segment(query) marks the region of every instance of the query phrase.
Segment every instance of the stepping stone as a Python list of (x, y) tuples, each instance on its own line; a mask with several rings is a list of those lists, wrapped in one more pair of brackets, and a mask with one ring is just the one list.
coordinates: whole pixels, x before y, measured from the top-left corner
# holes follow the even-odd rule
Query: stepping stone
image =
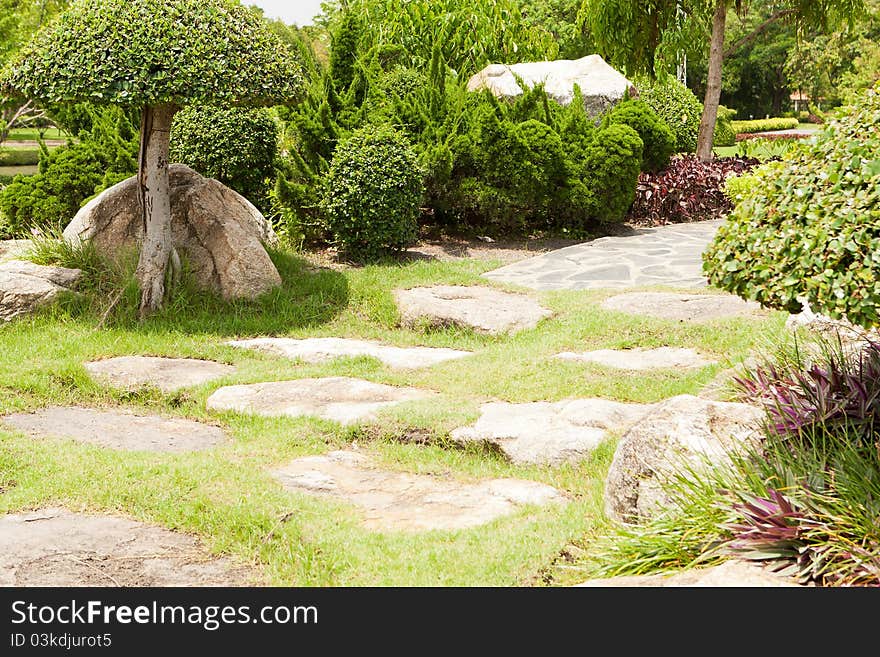
[(605, 300), (602, 304), (602, 308), (640, 316), (648, 316), (661, 319), (694, 322), (698, 322), (737, 316), (758, 316), (767, 314), (758, 303), (745, 301), (733, 295), (701, 295), (674, 293), (657, 293), (644, 292), (617, 295)]
[(579, 585), (581, 587), (613, 587), (617, 588), (632, 587), (796, 587), (800, 586), (794, 578), (780, 575), (755, 564), (733, 560), (729, 560), (720, 565), (708, 568), (685, 570), (679, 572), (632, 576), (624, 576), (602, 579), (591, 580)]
[(301, 458), (272, 473), (288, 491), (335, 497), (350, 502), (362, 510), (364, 526), (370, 529), (392, 531), (460, 530), (478, 526), (515, 512), (524, 505), (544, 505), (565, 501), (564, 497), (555, 489), (539, 482), (513, 479), (499, 479), (470, 483), (432, 476), (390, 471), (379, 468), (366, 456), (352, 451), (336, 451), (326, 455)]
[(441, 348), (415, 347), (405, 348), (390, 346), (379, 343), (352, 339), (330, 338), (315, 338), (298, 340), (285, 338), (261, 338), (249, 340), (233, 341), (225, 343), (231, 346), (267, 352), (310, 363), (315, 363), (342, 357), (370, 356), (376, 358), (391, 368), (410, 369), (429, 367), (439, 363), (472, 355), (470, 352)]
[(482, 442), (496, 446), (513, 462), (519, 464), (559, 465), (581, 461), (609, 437), (610, 432), (621, 433), (644, 416), (651, 406), (639, 404), (628, 404), (600, 399), (581, 399), (555, 403), (543, 402), (516, 404), (497, 402), (485, 404), (481, 407), (481, 416), (475, 425), (456, 429), (450, 434), (453, 440), (461, 443)]
[(228, 375), (235, 371), (235, 367), (211, 361), (192, 359), (181, 359), (158, 357), (124, 356), (85, 363), (85, 368), (96, 380), (111, 386), (131, 391), (150, 386), (155, 387), (165, 392), (173, 392), (180, 389), (205, 383)]
[(555, 355), (558, 359), (578, 362), (593, 363), (611, 368), (635, 371), (666, 368), (699, 368), (715, 363), (706, 359), (693, 349), (687, 348), (659, 347), (654, 349), (602, 350), (580, 353), (565, 352)]
[(62, 509), (49, 508), (38, 511), (0, 516), (0, 587), (74, 587), (86, 586), (119, 587), (183, 586), (249, 586), (255, 578), (253, 573), (222, 558), (212, 558), (195, 538), (161, 528), (116, 517), (75, 513)]
[(54, 302), (61, 294), (73, 291), (82, 276), (82, 272), (77, 269), (41, 266), (27, 261), (11, 260), (0, 264), (0, 322), (5, 322), (30, 313), (40, 307)]
[(219, 411), (234, 411), (272, 417), (290, 417), (313, 416), (348, 424), (375, 419), (377, 411), (403, 402), (427, 398), (436, 393), (417, 389), (390, 386), (347, 377), (328, 377), (222, 387), (207, 399), (207, 408)]
[(106, 411), (76, 407), (49, 407), (36, 412), (9, 415), (2, 418), (2, 423), (36, 438), (64, 438), (87, 444), (118, 450), (181, 453), (211, 449), (227, 441), (226, 434), (219, 427), (184, 419), (153, 416), (142, 416), (123, 411)]
[(426, 324), (433, 327), (460, 326), (491, 334), (498, 334), (534, 328), (543, 319), (551, 316), (552, 312), (527, 296), (479, 286), (434, 286), (395, 291), (395, 296), (401, 315), (402, 325), (416, 328)]

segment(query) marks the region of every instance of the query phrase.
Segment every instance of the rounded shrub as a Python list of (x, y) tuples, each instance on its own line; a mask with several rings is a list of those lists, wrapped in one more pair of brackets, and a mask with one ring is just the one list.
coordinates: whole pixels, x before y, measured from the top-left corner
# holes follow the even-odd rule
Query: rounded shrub
[(177, 114), (172, 125), (171, 146), (171, 158), (173, 162), (185, 164), (205, 176), (217, 179), (249, 200), (262, 211), (267, 212), (269, 195), (274, 185), (279, 137), (278, 125), (269, 110), (252, 108), (190, 107)]
[(712, 284), (767, 306), (794, 312), (800, 310), (804, 298), (813, 310), (867, 327), (876, 326), (880, 320), (880, 144), (880, 85), (819, 134), (814, 143), (802, 143), (777, 161), (769, 162), (751, 172), (747, 181), (735, 185), (735, 209), (704, 256), (704, 268)]
[(736, 144), (736, 131), (732, 122), (732, 118), (736, 115), (736, 111), (729, 109), (724, 106), (719, 106), (717, 115), (716, 124), (713, 136), (713, 142), (714, 146), (732, 146)]
[(423, 179), (416, 154), (405, 136), (390, 125), (364, 126), (338, 145), (334, 154), (325, 184), (324, 195), (321, 205), (329, 228), (341, 250), (351, 257), (362, 260), (373, 260), (401, 250), (413, 243), (417, 236), (420, 203), (423, 195)]
[(672, 130), (676, 137), (676, 152), (687, 153), (695, 152), (703, 106), (697, 97), (684, 85), (673, 77), (669, 76), (662, 83), (656, 82), (652, 83), (648, 82), (639, 85), (640, 91), (640, 98), (654, 110)]
[(636, 131), (643, 142), (644, 147), (643, 152), (642, 171), (658, 171), (667, 167), (671, 157), (676, 148), (676, 137), (671, 129), (665, 122), (648, 104), (641, 100), (627, 100), (614, 107), (603, 119), (603, 127), (615, 124), (627, 125)]
[(589, 176), (584, 182), (595, 203), (593, 215), (596, 219), (606, 222), (618, 222), (624, 219), (635, 198), (636, 188), (643, 156), (643, 143), (637, 132), (627, 125), (613, 124), (596, 132), (593, 143), (586, 149), (585, 170), (589, 172)]

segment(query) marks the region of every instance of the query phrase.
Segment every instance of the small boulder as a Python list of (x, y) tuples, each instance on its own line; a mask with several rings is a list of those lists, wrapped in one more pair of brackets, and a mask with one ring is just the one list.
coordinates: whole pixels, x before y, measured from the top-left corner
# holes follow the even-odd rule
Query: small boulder
[[(215, 180), (203, 177), (185, 165), (174, 164), (169, 169), (172, 216), (172, 233), (174, 246), (186, 261), (198, 286), (217, 292), (225, 299), (253, 298), (281, 284), (280, 275), (262, 245), (276, 243), (277, 239), (271, 225), (247, 199)], [(71, 243), (88, 240), (103, 254), (110, 256), (136, 247), (143, 239), (143, 221), (137, 193), (138, 186), (137, 177), (132, 177), (106, 190), (86, 204), (64, 231), (64, 238)]]
[(75, 288), (82, 276), (81, 270), (37, 265), (26, 261), (13, 260), (0, 264), (0, 321), (9, 321), (15, 318), (32, 312), (39, 307), (52, 302), (62, 293), (70, 292)]
[(606, 515), (618, 521), (633, 522), (653, 516), (673, 503), (663, 484), (676, 474), (683, 475), (686, 467), (696, 474), (706, 468), (730, 464), (730, 453), (760, 441), (760, 423), (764, 415), (760, 409), (741, 403), (719, 402), (683, 394), (657, 405), (622, 436), (606, 478), (604, 498)]
[(510, 65), (494, 64), (488, 66), (470, 78), (467, 89), (473, 91), (488, 89), (497, 97), (511, 99), (521, 96), (524, 92), (517, 78), (530, 88), (542, 83), (549, 97), (565, 106), (573, 101), (575, 84), (580, 88), (586, 110), (590, 116), (597, 117), (609, 108), (626, 97), (635, 87), (626, 77), (612, 67), (597, 53), (575, 60), (562, 60), (522, 63)]

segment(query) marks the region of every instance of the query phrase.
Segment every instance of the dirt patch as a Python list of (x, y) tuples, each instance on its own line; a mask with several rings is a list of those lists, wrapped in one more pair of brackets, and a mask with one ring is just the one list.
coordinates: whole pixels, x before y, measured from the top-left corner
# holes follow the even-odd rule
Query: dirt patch
[(154, 586), (247, 586), (256, 582), (257, 574), (224, 558), (215, 558), (206, 552), (197, 539), (186, 535), (116, 517), (73, 513), (63, 509), (45, 509), (40, 511), (0, 516), (0, 586), (45, 586), (58, 587), (81, 586), (137, 587)]

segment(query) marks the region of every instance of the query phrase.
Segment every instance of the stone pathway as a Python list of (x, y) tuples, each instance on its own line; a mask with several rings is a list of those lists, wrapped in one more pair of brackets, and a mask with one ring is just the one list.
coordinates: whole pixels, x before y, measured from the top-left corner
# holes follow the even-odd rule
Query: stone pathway
[(222, 387), (207, 399), (207, 409), (219, 411), (234, 411), (272, 417), (291, 417), (314, 416), (347, 424), (376, 419), (375, 412), (402, 402), (427, 398), (436, 393), (417, 389), (390, 386), (347, 377), (328, 377)]
[(702, 254), (715, 235), (723, 220), (635, 229), (632, 235), (601, 238), (547, 253), (543, 255), (509, 265), (485, 274), (491, 280), (543, 291), (551, 290), (617, 289), (639, 286), (669, 286), (683, 288), (697, 288), (706, 286), (707, 282), (702, 272)]
[(614, 350), (606, 349), (580, 353), (566, 352), (558, 354), (554, 357), (561, 360), (597, 364), (609, 368), (636, 371), (641, 371), (655, 369), (682, 369), (699, 368), (715, 363), (705, 358), (694, 349), (686, 348), (661, 347), (653, 349), (646, 349), (638, 348), (623, 350)]
[(497, 479), (475, 483), (465, 483), (450, 479), (385, 470), (376, 466), (368, 457), (352, 451), (337, 451), (326, 455), (300, 458), (272, 473), (288, 491), (335, 497), (354, 504), (361, 510), (364, 524), (369, 529), (389, 531), (459, 530), (478, 526), (515, 512), (526, 505), (543, 505), (564, 502), (565, 498), (554, 488), (537, 482), (513, 479)]
[(246, 586), (254, 584), (255, 574), (225, 559), (212, 558), (193, 537), (118, 517), (73, 513), (63, 509), (44, 509), (38, 511), (0, 516), (0, 586), (37, 586), (60, 587), (83, 586), (122, 587), (172, 586)]
[(600, 399), (580, 399), (555, 403), (541, 402), (518, 404), (499, 402), (484, 404), (481, 409), (481, 416), (475, 425), (454, 430), (451, 434), (452, 440), (462, 443), (483, 442), (496, 446), (514, 463), (558, 466), (564, 463), (575, 463), (588, 457), (593, 450), (610, 437), (610, 432), (621, 433), (648, 412), (649, 405), (623, 403)]
[(551, 312), (526, 295), (515, 294), (480, 286), (434, 286), (395, 291), (395, 298), (401, 314), (401, 324), (412, 328), (431, 327), (462, 326), (482, 333), (499, 334), (534, 328), (542, 319), (552, 316)]
[(108, 385), (132, 391), (145, 387), (155, 387), (165, 392), (173, 392), (183, 388), (202, 384), (229, 375), (235, 371), (235, 367), (206, 360), (134, 356), (124, 356), (85, 363), (85, 368), (95, 379)]
[(135, 415), (129, 412), (110, 410), (100, 410), (76, 407), (48, 407), (33, 413), (14, 414), (0, 418), (3, 424), (37, 438), (68, 438), (82, 443), (119, 450), (179, 453), (210, 449), (228, 441), (225, 432), (217, 427), (185, 419)]
[(767, 312), (757, 303), (745, 301), (733, 295), (727, 294), (692, 294), (638, 292), (622, 294), (608, 298), (602, 304), (603, 308), (638, 316), (649, 316), (654, 318), (686, 322), (701, 322), (732, 317), (749, 316), (766, 316)]
[(235, 347), (262, 351), (310, 363), (315, 363), (342, 357), (370, 356), (379, 360), (389, 367), (400, 369), (414, 369), (433, 366), (439, 363), (472, 355), (471, 352), (442, 348), (414, 347), (402, 348), (369, 341), (335, 338), (315, 338), (298, 340), (285, 338), (259, 338), (249, 340), (231, 341), (225, 344)]

